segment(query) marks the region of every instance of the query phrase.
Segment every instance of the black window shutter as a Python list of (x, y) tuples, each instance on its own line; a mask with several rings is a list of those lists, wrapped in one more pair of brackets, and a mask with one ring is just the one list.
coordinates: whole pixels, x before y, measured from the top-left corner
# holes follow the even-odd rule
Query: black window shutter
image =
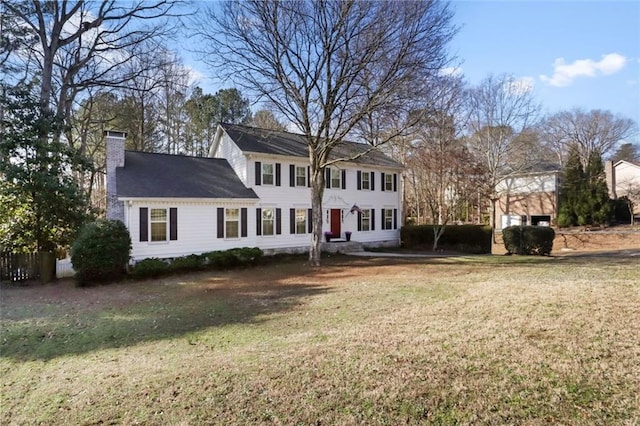
[(385, 209), (381, 209), (381, 228), (382, 230), (386, 230), (386, 224)]
[(357, 171), (357, 190), (361, 190), (361, 181), (362, 173), (361, 171)]
[(217, 238), (224, 238), (224, 208), (217, 208)]
[(358, 231), (362, 231), (362, 214), (363, 213), (359, 212), (357, 214), (357, 229)]
[(394, 209), (393, 212), (393, 229), (397, 229), (397, 209)]
[(398, 176), (395, 172), (393, 175), (393, 191), (396, 192), (397, 192), (397, 176)]
[(275, 174), (276, 172), (275, 182), (276, 186), (281, 186), (281, 165), (280, 163), (276, 163), (275, 166)]
[(178, 239), (177, 234), (177, 208), (170, 208), (170, 230), (169, 234), (170, 236), (170, 240), (174, 241)]
[(331, 188), (331, 172), (330, 168), (326, 168), (325, 171), (326, 188)]
[(148, 208), (142, 207), (140, 209), (140, 226), (139, 233), (140, 241), (148, 241)]
[(370, 212), (371, 218), (370, 216), (371, 231), (374, 231), (375, 229), (375, 209), (371, 209)]
[(342, 185), (342, 189), (346, 189), (346, 170), (343, 169), (341, 175)]
[(372, 171), (370, 176), (370, 180), (371, 190), (374, 191), (375, 189), (375, 181), (374, 176), (375, 178), (375, 172)]
[(276, 234), (279, 235), (282, 233), (281, 230), (281, 208), (276, 208)]
[(295, 210), (296, 209), (292, 208), (290, 210), (290, 234), (295, 234), (296, 229), (296, 225), (295, 221), (296, 219)]
[(262, 173), (261, 162), (257, 161), (255, 163), (255, 185), (261, 185), (261, 175)]
[(247, 208), (241, 208), (241, 218), (240, 216), (241, 222), (241, 237), (247, 237)]
[(308, 229), (308, 233), (312, 233), (313, 231), (313, 220), (312, 209), (308, 209), (307, 217)]
[(310, 174), (310, 166), (307, 166), (307, 186), (310, 187), (311, 187)]
[(261, 235), (262, 217), (262, 210), (261, 208), (257, 208), (256, 211), (256, 235), (260, 236)]
[(293, 164), (289, 166), (289, 179), (290, 187), (294, 187), (296, 183), (295, 180), (296, 180), (295, 171), (295, 164), (294, 166)]
[(385, 191), (385, 173), (383, 172), (380, 173), (381, 177), (381, 191)]

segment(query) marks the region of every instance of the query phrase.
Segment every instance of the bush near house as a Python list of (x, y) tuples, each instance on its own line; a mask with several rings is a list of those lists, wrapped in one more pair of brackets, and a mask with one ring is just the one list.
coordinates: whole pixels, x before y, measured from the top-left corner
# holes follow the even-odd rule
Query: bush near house
[(245, 247), (221, 251), (216, 251), (204, 253), (200, 255), (193, 254), (187, 256), (174, 258), (170, 260), (166, 260), (155, 258), (148, 258), (140, 261), (129, 271), (129, 275), (135, 279), (142, 279), (153, 278), (174, 273), (180, 273), (204, 270), (224, 270), (238, 267), (251, 266), (258, 264), (262, 258), (263, 254), (262, 250), (256, 247), (253, 248)]
[(131, 245), (130, 235), (126, 227), (121, 221), (115, 220), (100, 219), (82, 227), (77, 238), (74, 242), (71, 249), (71, 262), (76, 272), (75, 276), (77, 284), (81, 286), (94, 282), (116, 281), (124, 276), (126, 272), (126, 266), (129, 260)]
[[(438, 243), (438, 247), (445, 249), (468, 253), (482, 254), (491, 252), (491, 227), (482, 225), (447, 225), (444, 232), (440, 238)], [(409, 225), (402, 227), (401, 232), (402, 246), (408, 248), (427, 248), (431, 249), (433, 245), (434, 233), (434, 225)]]
[(164, 260), (156, 258), (147, 258), (136, 263), (134, 267), (129, 270), (129, 276), (135, 279), (140, 279), (155, 278), (170, 273), (170, 266), (168, 262)]
[(551, 227), (533, 226), (510, 226), (502, 230), (503, 241), (508, 254), (529, 255), (536, 255), (547, 256), (551, 253), (555, 236), (555, 232)]

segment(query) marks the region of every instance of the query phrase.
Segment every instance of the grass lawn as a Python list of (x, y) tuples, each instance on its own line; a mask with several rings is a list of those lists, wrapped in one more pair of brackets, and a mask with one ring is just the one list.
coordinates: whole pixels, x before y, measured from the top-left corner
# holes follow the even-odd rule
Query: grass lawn
[(46, 286), (2, 287), (0, 302), (0, 424), (413, 424), (640, 424), (640, 259), (550, 257), (540, 258), (478, 256), (440, 259), (375, 259), (336, 257), (326, 260), (323, 268), (311, 269), (298, 260), (248, 270), (199, 274), (89, 288), (76, 288), (68, 281)]

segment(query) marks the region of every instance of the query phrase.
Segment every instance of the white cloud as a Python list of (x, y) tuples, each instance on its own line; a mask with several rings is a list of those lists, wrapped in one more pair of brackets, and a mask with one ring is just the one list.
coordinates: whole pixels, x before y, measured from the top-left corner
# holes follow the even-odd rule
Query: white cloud
[(580, 59), (568, 64), (566, 63), (564, 58), (557, 58), (554, 62), (554, 72), (552, 76), (540, 75), (540, 79), (544, 82), (556, 87), (563, 87), (572, 84), (574, 80), (579, 77), (596, 77), (599, 75), (611, 75), (621, 70), (627, 62), (627, 58), (617, 53), (611, 53), (602, 56), (600, 61), (595, 61), (591, 59)]
[(192, 65), (185, 65), (185, 67), (188, 73), (189, 84), (191, 85), (195, 85), (200, 84), (207, 78), (205, 74), (191, 66)]

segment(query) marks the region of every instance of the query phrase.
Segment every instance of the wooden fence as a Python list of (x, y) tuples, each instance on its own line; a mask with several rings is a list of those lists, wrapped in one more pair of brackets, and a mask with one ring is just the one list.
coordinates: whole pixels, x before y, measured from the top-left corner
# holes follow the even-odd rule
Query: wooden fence
[(0, 282), (19, 282), (37, 280), (45, 283), (51, 281), (55, 276), (55, 258), (53, 253), (45, 252), (37, 253), (0, 253)]

